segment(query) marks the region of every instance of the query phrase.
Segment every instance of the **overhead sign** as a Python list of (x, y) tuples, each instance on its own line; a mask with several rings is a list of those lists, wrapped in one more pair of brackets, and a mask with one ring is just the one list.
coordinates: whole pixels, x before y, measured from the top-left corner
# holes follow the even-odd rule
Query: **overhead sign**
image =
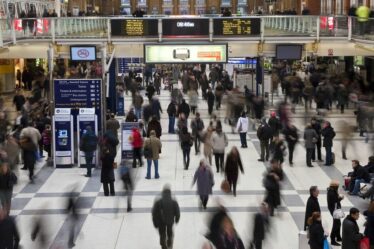
[(179, 37), (183, 38), (184, 37), (196, 37), (209, 36), (209, 19), (205, 18), (198, 18), (193, 19), (162, 19), (162, 31), (163, 37), (177, 38)]
[(261, 19), (259, 18), (216, 18), (218, 19), (213, 19), (213, 27), (214, 29), (213, 34), (216, 36), (239, 36), (260, 35), (261, 31)]
[[(95, 112), (98, 115), (99, 121), (101, 116), (101, 79), (54, 79), (55, 108), (71, 108), (71, 112), (75, 119), (78, 114), (80, 108), (94, 108)], [(100, 120), (99, 123), (100, 126)]]
[(216, 44), (208, 45), (204, 44), (184, 45), (163, 45), (156, 44), (152, 45), (144, 45), (144, 51), (145, 63), (227, 63), (227, 44)]
[(158, 20), (156, 19), (125, 19), (127, 20), (119, 19), (111, 19), (111, 32), (112, 36), (157, 36), (158, 34)]
[(70, 49), (70, 59), (74, 61), (92, 61), (96, 60), (96, 46), (71, 46)]

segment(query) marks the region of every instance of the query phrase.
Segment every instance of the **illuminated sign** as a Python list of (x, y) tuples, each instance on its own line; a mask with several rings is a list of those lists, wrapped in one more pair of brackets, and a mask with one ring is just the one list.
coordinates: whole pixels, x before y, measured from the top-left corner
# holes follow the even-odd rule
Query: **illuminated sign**
[(125, 19), (127, 20), (119, 19), (112, 19), (111, 22), (111, 32), (112, 36), (157, 36), (158, 34), (158, 20), (156, 19)]
[(241, 36), (260, 35), (261, 31), (261, 19), (259, 18), (218, 18), (213, 20), (213, 24), (214, 30), (213, 34), (216, 36)]
[(223, 63), (227, 62), (227, 44), (209, 44), (177, 45), (166, 45), (153, 44), (149, 45), (144, 45), (144, 55), (146, 63)]
[(196, 37), (209, 36), (209, 19), (205, 18), (196, 18), (194, 19), (163, 19), (162, 22), (162, 32), (164, 37)]

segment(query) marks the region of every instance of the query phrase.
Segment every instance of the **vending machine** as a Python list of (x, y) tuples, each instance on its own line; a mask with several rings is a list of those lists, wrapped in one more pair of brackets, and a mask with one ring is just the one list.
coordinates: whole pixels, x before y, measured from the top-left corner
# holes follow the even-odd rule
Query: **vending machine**
[[(87, 132), (87, 127), (90, 127), (97, 137), (98, 135), (98, 118), (96, 114), (95, 113), (95, 109), (93, 108), (79, 108), (79, 113), (77, 117), (77, 121), (78, 145), (80, 145), (82, 136)], [(80, 150), (80, 146), (78, 146), (78, 166), (83, 168), (86, 167), (85, 156), (84, 152)], [(93, 163), (95, 166), (98, 162), (98, 156), (97, 149), (94, 153)]]
[(53, 141), (54, 163), (54, 167), (59, 168), (63, 168), (72, 167), (74, 163), (74, 143), (73, 134), (74, 130), (73, 123), (73, 117), (71, 114), (71, 108), (55, 108), (55, 114), (53, 117)]

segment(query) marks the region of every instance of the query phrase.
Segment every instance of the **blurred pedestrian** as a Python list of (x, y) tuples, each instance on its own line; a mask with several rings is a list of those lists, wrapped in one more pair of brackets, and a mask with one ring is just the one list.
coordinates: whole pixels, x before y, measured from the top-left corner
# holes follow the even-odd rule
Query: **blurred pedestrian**
[(28, 168), (29, 172), (29, 178), (31, 182), (32, 183), (33, 183), (34, 177), (34, 169), (36, 161), (37, 152), (39, 140), (41, 139), (41, 135), (37, 129), (33, 127), (33, 123), (29, 123), (27, 127), (22, 129), (20, 136), (20, 145), (23, 151), (23, 155), (24, 167), (23, 169), (27, 170)]
[(266, 122), (266, 118), (263, 118), (260, 125), (257, 130), (257, 136), (260, 141), (260, 146), (261, 152), (260, 159), (257, 160), (263, 162), (266, 160), (267, 162), (269, 159), (269, 143), (273, 133), (271, 128), (270, 127)]
[(7, 212), (6, 208), (0, 206), (0, 248), (3, 249), (18, 249), (19, 247), (20, 236), (15, 222), (13, 218), (8, 215)]
[(249, 122), (248, 117), (247, 117), (245, 112), (243, 111), (242, 110), (241, 116), (238, 120), (236, 127), (237, 130), (239, 134), (241, 143), (241, 148), (247, 148), (247, 134), (249, 126)]
[(167, 110), (168, 115), (169, 119), (168, 133), (170, 134), (174, 134), (175, 132), (175, 120), (177, 112), (176, 107), (175, 101), (173, 99), (169, 104)]
[(265, 240), (266, 236), (266, 232), (269, 231), (269, 208), (267, 204), (268, 203), (262, 202), (259, 210), (254, 216), (254, 220), (253, 237), (252, 241), (250, 243), (250, 249), (262, 249), (262, 244), (263, 240)]
[(196, 184), (197, 182), (197, 193), (200, 197), (201, 205), (204, 209), (206, 209), (209, 197), (212, 193), (212, 189), (215, 183), (214, 181), (214, 177), (211, 169), (206, 160), (202, 159), (200, 162), (199, 166), (196, 171), (194, 176), (192, 185)]
[(77, 227), (77, 223), (79, 219), (79, 217), (77, 211), (77, 207), (74, 198), (74, 192), (72, 191), (69, 195), (69, 197), (67, 203), (67, 212), (68, 216), (67, 219), (69, 226), (69, 233), (68, 244), (68, 248), (73, 248), (75, 245), (75, 240)]
[(152, 215), (153, 225), (158, 229), (160, 237), (160, 244), (162, 249), (167, 249), (173, 247), (173, 237), (174, 239), (173, 227), (174, 223), (178, 223), (180, 218), (180, 211), (178, 203), (175, 199), (172, 198), (171, 191), (169, 186), (165, 186), (162, 192), (161, 198), (157, 199), (154, 204), (152, 210)]
[(123, 163), (120, 168), (120, 176), (123, 183), (124, 189), (127, 196), (127, 212), (131, 212), (132, 210), (132, 199), (134, 188), (134, 183), (131, 170), (125, 163)]
[(228, 140), (226, 135), (222, 130), (222, 126), (220, 121), (218, 121), (217, 124), (216, 130), (213, 134), (211, 139), (211, 143), (213, 148), (213, 153), (215, 157), (215, 161), (217, 173), (218, 173), (220, 169), (223, 170), (223, 166), (224, 160), (225, 149), (228, 145)]
[(4, 210), (9, 214), (9, 213), (11, 209), (11, 204), (13, 191), (13, 187), (17, 184), (17, 176), (10, 170), (9, 165), (8, 163), (4, 161), (0, 163), (0, 203)]
[(184, 169), (187, 170), (188, 170), (190, 161), (190, 151), (193, 144), (193, 138), (191, 135), (188, 131), (187, 127), (183, 127), (181, 132), (180, 135), (180, 143), (183, 155), (183, 159)]
[(206, 130), (203, 134), (202, 138), (204, 145), (203, 152), (204, 150), (204, 155), (205, 159), (207, 159), (209, 163), (209, 165), (212, 165), (212, 155), (213, 153), (212, 146), (213, 148), (211, 138), (213, 133), (213, 129), (211, 125), (209, 125)]
[(266, 191), (266, 195), (263, 202), (267, 203), (267, 204), (269, 208), (269, 212), (270, 216), (274, 216), (274, 211), (281, 203), (280, 187), (280, 183), (283, 179), (283, 172), (279, 164), (276, 160), (272, 160), (270, 163), (270, 167), (269, 171), (265, 174), (263, 182)]
[(226, 159), (225, 170), (225, 174), (226, 178), (230, 185), (230, 190), (234, 191), (233, 192), (234, 197), (236, 197), (236, 187), (238, 178), (239, 170), (239, 168), (243, 175), (244, 174), (244, 170), (242, 162), (240, 156), (239, 152), (236, 146), (233, 146), (231, 150), (228, 154)]
[(191, 122), (192, 138), (193, 137), (195, 149), (195, 155), (200, 154), (201, 135), (201, 134), (203, 131), (204, 127), (204, 123), (203, 121), (200, 117), (200, 113), (198, 112), (197, 111), (195, 118)]
[(115, 118), (115, 114), (113, 113), (110, 114), (110, 119), (106, 121), (106, 130), (109, 131), (111, 131), (118, 139), (118, 130), (120, 129), (120, 125), (119, 121)]

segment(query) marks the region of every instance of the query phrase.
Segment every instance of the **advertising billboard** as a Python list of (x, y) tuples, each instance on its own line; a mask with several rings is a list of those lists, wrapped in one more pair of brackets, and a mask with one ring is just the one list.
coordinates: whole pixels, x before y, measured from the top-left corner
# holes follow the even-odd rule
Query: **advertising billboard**
[(176, 45), (178, 44), (171, 45), (167, 44), (163, 45), (157, 44), (145, 44), (144, 47), (144, 53), (145, 63), (226, 63), (228, 51), (227, 50), (227, 44), (210, 44)]

